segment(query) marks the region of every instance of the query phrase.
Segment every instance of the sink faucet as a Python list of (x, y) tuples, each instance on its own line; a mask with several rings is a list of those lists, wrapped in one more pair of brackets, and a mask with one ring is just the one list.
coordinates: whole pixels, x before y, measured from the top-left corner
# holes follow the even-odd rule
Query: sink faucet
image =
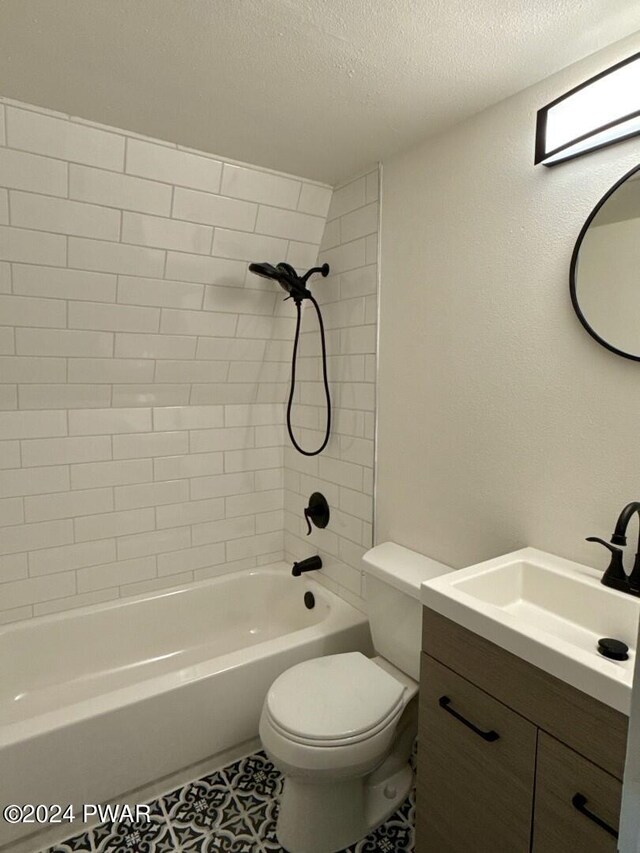
[(617, 520), (610, 544), (598, 537), (588, 537), (587, 541), (599, 542), (611, 552), (611, 562), (600, 581), (605, 585), (640, 597), (640, 535), (633, 568), (628, 576), (624, 569), (622, 558), (622, 550), (614, 546), (627, 544), (626, 530), (633, 514), (637, 512), (640, 518), (640, 502), (633, 501), (626, 505), (621, 512)]
[[(627, 545), (626, 530), (632, 515), (637, 512), (640, 518), (640, 502), (633, 501), (626, 505), (621, 512), (616, 523), (615, 529), (610, 541), (616, 545)], [(638, 545), (632, 571), (628, 578), (631, 591), (640, 595), (640, 532), (639, 535)]]

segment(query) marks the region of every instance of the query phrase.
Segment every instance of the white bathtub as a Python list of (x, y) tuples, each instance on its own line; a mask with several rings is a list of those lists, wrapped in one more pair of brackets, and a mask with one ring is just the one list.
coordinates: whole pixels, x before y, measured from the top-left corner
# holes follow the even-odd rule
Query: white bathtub
[[(351, 650), (371, 651), (367, 618), (307, 576), (292, 579), (290, 567), (283, 563), (195, 584), (182, 589), (156, 593), (36, 619), (0, 629), (0, 805), (34, 803), (101, 803), (257, 736), (262, 701), (272, 681), (287, 668), (306, 658)], [(0, 846), (37, 828), (8, 825), (0, 817)], [(313, 591), (316, 607), (307, 610), (303, 599), (305, 591)], [(79, 831), (77, 822), (69, 831)]]

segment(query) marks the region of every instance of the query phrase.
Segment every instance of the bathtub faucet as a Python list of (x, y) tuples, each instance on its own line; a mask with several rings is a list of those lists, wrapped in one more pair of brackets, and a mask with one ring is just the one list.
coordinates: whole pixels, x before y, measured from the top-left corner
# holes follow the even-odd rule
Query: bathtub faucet
[(317, 555), (305, 559), (298, 562), (294, 562), (292, 570), (292, 575), (295, 577), (299, 577), (302, 573), (322, 569), (322, 559)]

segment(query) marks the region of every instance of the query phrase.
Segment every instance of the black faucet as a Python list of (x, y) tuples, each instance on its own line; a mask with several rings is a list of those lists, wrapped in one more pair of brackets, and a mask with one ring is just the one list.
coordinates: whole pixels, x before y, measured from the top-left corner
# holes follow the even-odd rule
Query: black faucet
[[(640, 518), (640, 503), (635, 501), (626, 505), (621, 512), (616, 523), (615, 529), (610, 541), (616, 545), (627, 545), (626, 530), (629, 522), (633, 514), (637, 512)], [(629, 583), (631, 591), (635, 594), (640, 596), (640, 532), (633, 569), (629, 577)]]
[(600, 582), (605, 585), (640, 597), (640, 535), (633, 568), (629, 575), (625, 572), (622, 559), (622, 549), (614, 546), (627, 544), (626, 530), (630, 520), (634, 513), (638, 513), (640, 518), (640, 502), (633, 501), (626, 505), (621, 512), (616, 523), (614, 532), (611, 538), (611, 545), (598, 537), (588, 537), (586, 541), (595, 541), (605, 546), (611, 553), (611, 561)]
[(295, 577), (300, 577), (302, 573), (310, 571), (318, 570), (322, 568), (322, 559), (317, 555), (305, 559), (298, 562), (294, 562), (292, 570), (292, 575)]

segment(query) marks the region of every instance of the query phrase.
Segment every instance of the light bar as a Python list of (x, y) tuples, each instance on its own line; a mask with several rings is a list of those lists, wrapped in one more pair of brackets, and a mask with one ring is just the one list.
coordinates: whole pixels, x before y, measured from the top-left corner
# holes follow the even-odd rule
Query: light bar
[(579, 156), (587, 152), (607, 146), (640, 133), (640, 52), (583, 83), (539, 110), (537, 114), (535, 151), (535, 164), (541, 163), (548, 166)]

